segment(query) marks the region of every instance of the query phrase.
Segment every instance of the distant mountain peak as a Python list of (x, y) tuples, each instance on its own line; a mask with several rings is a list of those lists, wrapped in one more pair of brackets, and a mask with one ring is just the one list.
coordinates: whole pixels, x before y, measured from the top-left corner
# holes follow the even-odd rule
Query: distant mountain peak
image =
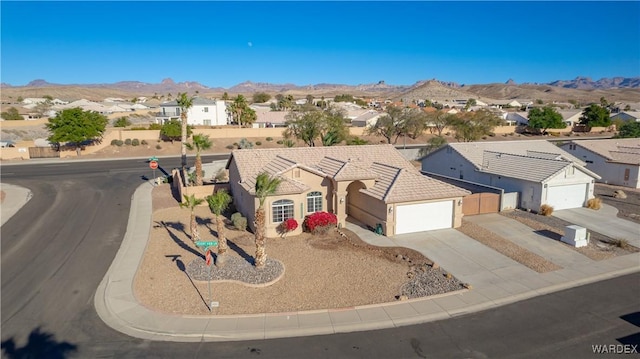
[(510, 78), (504, 83), (507, 85), (516, 85), (516, 82), (511, 78)]
[(161, 81), (161, 85), (174, 85), (175, 83), (172, 78), (166, 78)]

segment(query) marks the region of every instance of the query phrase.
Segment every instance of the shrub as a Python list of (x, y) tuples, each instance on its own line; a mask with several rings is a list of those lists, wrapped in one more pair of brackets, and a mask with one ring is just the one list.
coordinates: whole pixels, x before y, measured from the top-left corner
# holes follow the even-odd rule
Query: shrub
[(254, 143), (258, 146), (259, 146), (263, 143), (261, 141), (257, 141)]
[(118, 140), (117, 139), (113, 139), (110, 144), (113, 146), (116, 145)]
[(284, 147), (293, 147), (295, 146), (295, 142), (292, 140), (288, 139), (283, 142)]
[(274, 140), (273, 139), (272, 137), (266, 137), (266, 141), (270, 142)]
[(121, 140), (116, 140), (115, 145), (119, 147), (122, 146), (123, 146), (124, 142)]
[(277, 230), (280, 234), (282, 238), (285, 238), (287, 233), (293, 231), (298, 228), (298, 222), (293, 218), (289, 218), (284, 221), (278, 225)]
[(145, 127), (138, 126), (130, 128), (130, 130), (139, 131), (147, 130), (147, 128)]
[(599, 210), (601, 207), (602, 202), (601, 199), (596, 197), (596, 198), (589, 199), (587, 202), (587, 208), (595, 210)]
[(307, 216), (306, 215), (303, 225), (304, 230), (313, 234), (326, 234), (331, 228), (335, 228), (337, 224), (337, 219), (336, 215), (331, 213), (325, 212), (316, 212), (312, 214)]
[(126, 117), (121, 117), (115, 120), (114, 121), (113, 126), (116, 127), (126, 127), (131, 125), (131, 121)]
[(611, 244), (619, 248), (624, 249), (629, 249), (630, 246), (628, 240), (624, 239), (614, 239)]
[(141, 143), (141, 145), (148, 145), (148, 142), (146, 140), (142, 140)]
[(158, 150), (162, 149), (162, 146), (159, 144), (158, 144), (154, 147)]
[(140, 143), (139, 139), (134, 139), (131, 141), (131, 145), (133, 146), (137, 146), (141, 144)]
[(553, 212), (554, 209), (553, 206), (547, 205), (548, 204), (543, 204), (540, 208), (539, 214), (543, 215), (544, 216), (551, 216)]
[(249, 149), (253, 148), (254, 144), (246, 139), (247, 138), (242, 138), (238, 144), (238, 148), (243, 149)]
[(492, 132), (490, 133), (489, 134), (490, 137), (494, 137), (497, 135), (493, 132)]
[(283, 143), (283, 140), (278, 140), (276, 143), (280, 145), (284, 144)]
[(231, 150), (235, 148), (236, 147), (232, 144), (230, 144), (225, 147), (230, 150)]
[(160, 130), (162, 129), (162, 125), (157, 123), (152, 123), (154, 124), (150, 124), (148, 128), (150, 130)]
[(128, 138), (124, 141), (124, 143), (125, 145), (130, 146), (132, 144), (132, 140)]
[(247, 226), (247, 218), (243, 217), (241, 213), (237, 212), (231, 216), (231, 220), (235, 228), (242, 231), (246, 230)]

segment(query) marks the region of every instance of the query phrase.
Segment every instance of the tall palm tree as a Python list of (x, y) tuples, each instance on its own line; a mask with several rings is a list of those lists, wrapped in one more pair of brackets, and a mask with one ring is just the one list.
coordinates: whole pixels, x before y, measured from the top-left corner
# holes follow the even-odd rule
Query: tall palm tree
[(234, 101), (232, 105), (236, 120), (237, 121), (240, 128), (242, 127), (242, 117), (243, 113), (248, 105), (247, 104), (245, 97), (243, 95), (239, 94)]
[(224, 218), (222, 214), (228, 207), (232, 200), (231, 196), (224, 188), (211, 195), (206, 197), (210, 211), (216, 216), (216, 220), (218, 237), (218, 257), (215, 264), (220, 267), (224, 266), (226, 259), (225, 254), (228, 248), (226, 238), (224, 234)]
[(197, 226), (196, 218), (195, 213), (195, 208), (204, 202), (204, 200), (200, 198), (197, 198), (192, 194), (188, 196), (184, 194), (184, 202), (180, 203), (180, 208), (186, 208), (190, 209), (191, 214), (190, 221), (190, 230), (191, 240), (194, 242), (199, 241), (200, 237)]
[(181, 118), (181, 157), (182, 161), (181, 163), (183, 180), (186, 186), (187, 176), (186, 170), (187, 160), (187, 128), (188, 122), (187, 113), (193, 105), (193, 97), (188, 97), (187, 93), (179, 93), (176, 101), (181, 110), (180, 116)]
[(256, 211), (254, 223), (255, 227), (255, 242), (256, 246), (255, 263), (255, 267), (263, 267), (266, 263), (265, 240), (265, 217), (264, 204), (266, 197), (275, 193), (282, 179), (270, 177), (267, 173), (263, 172), (257, 176), (255, 188), (256, 196), (259, 200), (259, 206)]
[(194, 143), (187, 143), (187, 148), (190, 150), (196, 150), (195, 169), (195, 185), (200, 187), (203, 183), (202, 164), (201, 155), (201, 151), (209, 149), (212, 145), (212, 141), (209, 139), (209, 135), (195, 134), (197, 135), (193, 135), (192, 142)]

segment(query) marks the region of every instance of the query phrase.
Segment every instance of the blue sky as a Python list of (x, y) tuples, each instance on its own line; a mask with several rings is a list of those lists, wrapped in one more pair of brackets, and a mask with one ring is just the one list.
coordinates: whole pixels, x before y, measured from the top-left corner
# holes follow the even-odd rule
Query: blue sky
[(168, 76), (177, 82), (196, 81), (210, 87), (230, 87), (243, 81), (306, 84), (330, 83), (353, 84), (374, 83), (383, 79), (387, 84), (406, 85), (432, 78), (466, 84), (504, 82), (511, 78), (518, 82), (547, 82), (584, 76), (596, 79), (615, 76), (640, 77), (640, 2), (401, 2), (172, 2), (128, 2), (19, 2), (1, 1), (1, 81), (18, 87), (36, 79), (63, 84), (108, 83), (129, 80), (157, 83)]

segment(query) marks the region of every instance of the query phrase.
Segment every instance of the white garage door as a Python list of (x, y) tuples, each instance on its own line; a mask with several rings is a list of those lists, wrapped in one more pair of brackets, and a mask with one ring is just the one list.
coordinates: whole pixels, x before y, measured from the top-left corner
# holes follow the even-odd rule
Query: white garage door
[(416, 232), (448, 228), (452, 228), (453, 220), (453, 200), (448, 201), (396, 206), (396, 229), (395, 234), (411, 233)]
[(582, 207), (586, 200), (587, 192), (586, 188), (587, 184), (577, 184), (575, 185), (566, 185), (549, 187), (547, 193), (547, 204), (551, 205), (556, 210), (575, 208)]

